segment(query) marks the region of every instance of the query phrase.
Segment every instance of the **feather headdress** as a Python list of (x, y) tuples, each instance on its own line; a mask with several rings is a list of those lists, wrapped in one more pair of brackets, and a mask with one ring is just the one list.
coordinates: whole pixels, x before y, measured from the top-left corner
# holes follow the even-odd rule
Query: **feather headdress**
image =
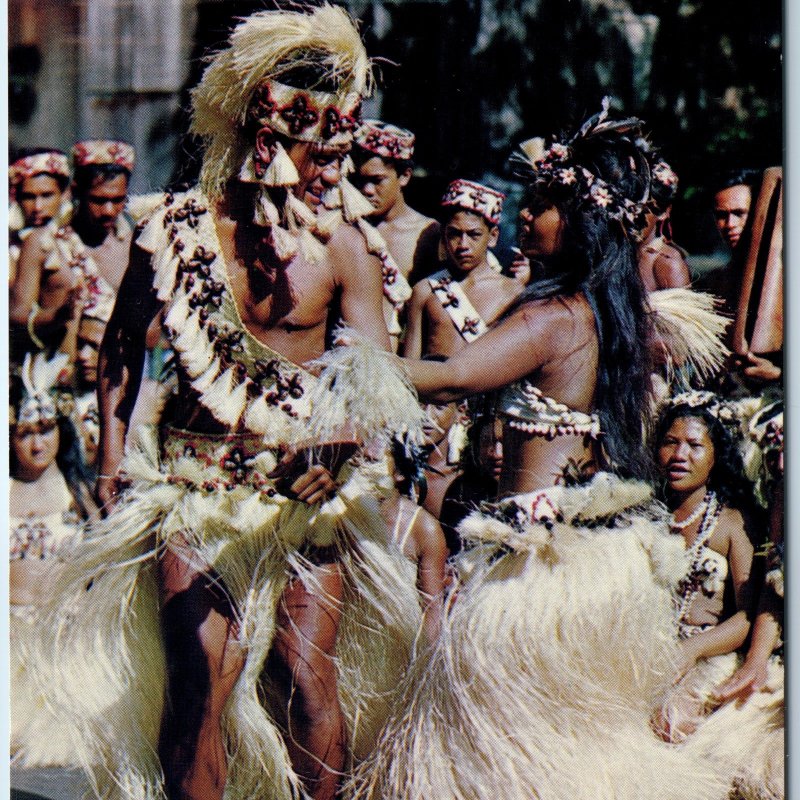
[(26, 353), (21, 372), (23, 395), (17, 406), (10, 409), (10, 424), (28, 423), (33, 425), (42, 422), (55, 420), (64, 410), (58, 396), (58, 383), (69, 363), (69, 357), (65, 354), (60, 353), (48, 360), (44, 353)]
[[(298, 98), (285, 98), (287, 85), (281, 82), (281, 78), (304, 67), (312, 68), (318, 77), (315, 85), (303, 87), (308, 105), (320, 104), (320, 95), (331, 94), (328, 87), (335, 86), (333, 107), (340, 115), (343, 110), (354, 117), (353, 99), (369, 93), (372, 83), (371, 65), (354, 22), (343, 8), (324, 5), (309, 11), (265, 11), (256, 13), (243, 20), (232, 33), (229, 47), (214, 56), (198, 86), (192, 92), (193, 114), (192, 131), (205, 139), (206, 149), (200, 180), (202, 189), (211, 199), (220, 196), (228, 180), (239, 172), (253, 143), (244, 137), (244, 129), (255, 100), (264, 101), (264, 87), (272, 88), (266, 104), (275, 104), (277, 111), (291, 112), (292, 103)], [(290, 137), (310, 141), (307, 131), (292, 127), (284, 117)], [(313, 122), (321, 136), (325, 119)], [(308, 108), (297, 108), (300, 113), (308, 113)], [(289, 101), (285, 107), (279, 106), (282, 101)], [(310, 112), (320, 114), (315, 107)]]

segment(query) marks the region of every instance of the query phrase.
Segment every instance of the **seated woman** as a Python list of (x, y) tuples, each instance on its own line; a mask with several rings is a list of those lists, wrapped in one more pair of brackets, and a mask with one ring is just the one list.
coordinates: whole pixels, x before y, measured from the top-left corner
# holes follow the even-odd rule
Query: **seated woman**
[(738, 650), (748, 637), (753, 551), (747, 528), (752, 526), (752, 493), (744, 478), (742, 462), (734, 440), (723, 421), (736, 425), (734, 411), (709, 392), (687, 392), (672, 399), (660, 416), (655, 439), (657, 462), (666, 482), (666, 502), (672, 513), (671, 531), (682, 536), (686, 547), (686, 572), (679, 585), (678, 625), (683, 659), (674, 686), (654, 720), (656, 730), (666, 741), (679, 742), (695, 731), (703, 718), (715, 710), (711, 695), (716, 684), (736, 670)]
[[(743, 646), (748, 630), (757, 580), (750, 579), (753, 550), (749, 537), (751, 529), (763, 531), (766, 521), (753, 516), (752, 488), (744, 479), (741, 458), (726, 423), (736, 424), (732, 409), (707, 392), (691, 392), (674, 398), (663, 414), (657, 432), (657, 458), (667, 481), (667, 500), (673, 511), (673, 532), (686, 542), (686, 573), (679, 585), (679, 630), (683, 660), (674, 683), (654, 717), (654, 726), (664, 739), (700, 749), (734, 768), (734, 796), (739, 800), (778, 800), (783, 797), (783, 665), (764, 659), (763, 683), (768, 692), (749, 695), (740, 684), (737, 703), (722, 703), (742, 677), (737, 649)], [(770, 653), (774, 644), (761, 596), (751, 648), (759, 652), (767, 639)], [(754, 659), (748, 654), (749, 668)]]
[(70, 548), (80, 536), (88, 511), (82, 500), (79, 479), (79, 459), (77, 435), (71, 422), (60, 410), (54, 392), (58, 375), (66, 366), (67, 356), (61, 356), (49, 362), (41, 354), (32, 359), (29, 354), (23, 366), (22, 383), (12, 394), (10, 440), (10, 480), (9, 503), (10, 529), (10, 560), (9, 575), (11, 678), (11, 747), (14, 754), (24, 742), (24, 766), (70, 765), (71, 744), (68, 735), (34, 689), (27, 674), (26, 646), (37, 625), (37, 608), (46, 597), (44, 593), (50, 573), (69, 552)]
[(724, 768), (698, 752), (679, 751), (655, 737), (648, 725), (651, 706), (668, 685), (678, 656), (670, 587), (681, 559), (680, 546), (660, 519), (647, 483), (633, 479), (649, 476), (651, 462), (642, 434), (648, 418), (653, 326), (637, 264), (635, 241), (649, 197), (653, 153), (643, 139), (639, 120), (612, 120), (605, 102), (603, 111), (527, 166), (529, 188), (521, 216), (523, 254), (544, 267), (547, 278), (534, 282), (503, 321), (444, 363), (405, 362), (420, 395), (440, 403), (505, 387), (499, 400), (503, 450), (498, 502), (470, 515), (459, 528), (468, 546), (459, 558), (457, 596), (443, 619), (441, 635), (428, 660), (418, 659), (406, 683), (404, 708), (390, 720), (371, 758), (360, 765), (350, 788), (355, 798), (479, 800), (563, 800), (642, 800), (725, 799), (731, 781)]

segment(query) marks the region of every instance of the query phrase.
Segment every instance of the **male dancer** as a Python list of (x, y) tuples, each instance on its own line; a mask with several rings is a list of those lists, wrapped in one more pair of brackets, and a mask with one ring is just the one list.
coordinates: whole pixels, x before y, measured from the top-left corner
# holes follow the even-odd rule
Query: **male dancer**
[[(340, 176), (371, 67), (351, 18), (337, 6), (323, 6), (310, 11), (264, 11), (245, 19), (211, 62), (193, 93), (193, 130), (207, 142), (199, 187), (183, 195), (168, 195), (135, 241), (128, 270), (101, 349), (99, 372), (101, 430), (99, 495), (110, 511), (101, 533), (74, 558), (70, 613), (81, 620), (58, 651), (76, 659), (92, 635), (92, 656), (113, 685), (123, 675), (125, 713), (114, 719), (112, 752), (106, 752), (111, 723), (65, 689), (61, 697), (90, 743), (89, 764), (101, 758), (126, 797), (147, 798), (165, 790), (170, 799), (242, 797), (294, 798), (302, 792), (321, 800), (335, 797), (349, 744), (357, 756), (373, 743), (382, 720), (380, 707), (400, 680), (390, 655), (399, 648), (402, 671), (420, 614), (412, 577), (404, 583), (402, 553), (387, 550), (385, 526), (375, 508), (366, 476), (346, 460), (356, 447), (347, 441), (410, 428), (420, 418), (405, 378), (389, 360), (379, 264), (354, 223), (372, 207)], [(126, 428), (139, 386), (147, 329), (159, 317), (175, 354), (177, 392), (164, 410), (159, 441), (146, 439), (123, 461)], [(324, 354), (326, 330), (334, 300), (349, 330), (341, 336), (353, 344)], [(376, 677), (375, 692), (365, 691), (358, 677), (371, 669)], [(160, 656), (154, 607), (157, 596), (165, 653)], [(111, 631), (99, 658), (94, 630)], [(95, 565), (89, 593), (85, 589), (89, 565)], [(319, 358), (313, 373), (301, 365)]]

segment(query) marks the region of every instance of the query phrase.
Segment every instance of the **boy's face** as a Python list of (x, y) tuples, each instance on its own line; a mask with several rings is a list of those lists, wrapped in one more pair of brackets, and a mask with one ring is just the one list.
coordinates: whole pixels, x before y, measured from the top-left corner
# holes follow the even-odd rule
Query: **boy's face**
[(398, 174), (394, 166), (386, 162), (377, 155), (365, 161), (358, 169), (354, 182), (363, 194), (368, 198), (375, 208), (374, 216), (381, 218), (386, 216), (400, 199), (403, 190), (410, 180), (410, 172), (405, 172)]
[(497, 225), (490, 227), (484, 218), (477, 214), (469, 211), (461, 210), (453, 214), (444, 226), (444, 240), (446, 253), (448, 258), (454, 266), (463, 271), (469, 271), (486, 263), (488, 249), (497, 243), (499, 232)]

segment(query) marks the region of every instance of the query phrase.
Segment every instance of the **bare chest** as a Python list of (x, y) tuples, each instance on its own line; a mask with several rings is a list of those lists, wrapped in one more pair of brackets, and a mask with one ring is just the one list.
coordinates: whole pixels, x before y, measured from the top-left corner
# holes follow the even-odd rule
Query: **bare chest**
[(102, 244), (94, 248), (87, 247), (87, 251), (96, 265), (99, 276), (105, 280), (114, 290), (118, 290), (128, 265), (131, 240), (131, 236), (129, 235), (121, 239), (114, 236), (108, 236)]

